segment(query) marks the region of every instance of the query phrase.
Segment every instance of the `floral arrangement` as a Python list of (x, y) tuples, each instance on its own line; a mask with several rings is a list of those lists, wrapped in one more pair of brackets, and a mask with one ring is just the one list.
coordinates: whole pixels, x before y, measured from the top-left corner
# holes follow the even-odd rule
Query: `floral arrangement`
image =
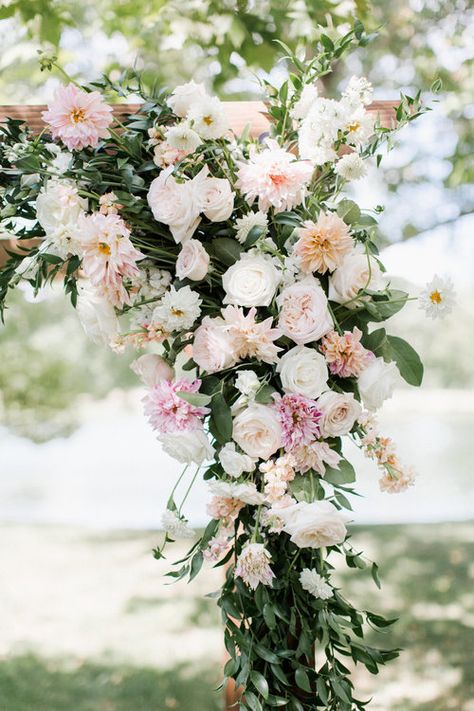
[[(377, 252), (377, 210), (362, 210), (343, 194), (350, 182), (365, 176), (368, 162), (381, 163), (383, 145), (391, 149), (393, 132), (423, 113), (419, 97), (401, 96), (392, 128), (384, 127), (368, 109), (373, 91), (366, 79), (352, 77), (337, 100), (321, 96), (317, 83), (349, 49), (367, 40), (360, 26), (335, 42), (322, 35), (320, 53), (306, 62), (288, 54), (289, 78), (277, 89), (264, 80), (270, 132), (267, 136), (233, 135), (222, 103), (193, 81), (170, 92), (145, 93), (139, 75), (129, 73), (116, 83), (106, 79), (84, 87), (72, 81), (58, 90), (43, 117), (47, 128), (35, 136), (21, 122), (10, 119), (1, 129), (1, 227), (20, 241), (0, 275), (0, 302), (3, 309), (9, 289), (27, 281), (35, 291), (60, 278), (89, 336), (120, 352), (129, 346), (142, 352), (131, 366), (147, 386), (144, 411), (164, 450), (186, 466), (167, 503), (162, 523), (167, 535), (154, 556), (162, 557), (168, 542), (194, 536), (183, 511), (187, 494), (200, 472), (210, 485), (209, 524), (170, 576), (195, 578), (205, 561), (226, 568), (225, 582), (216, 597), (225, 621), (226, 677), (241, 689), (240, 709), (363, 709), (367, 703), (356, 699), (344, 656), (374, 672), (398, 653), (364, 644), (365, 625), (381, 629), (393, 622), (373, 613), (355, 609), (331, 579), (338, 555), (352, 568), (366, 568), (366, 558), (352, 546), (348, 530), (355, 473), (342, 444), (350, 440), (378, 464), (381, 489), (391, 494), (413, 485), (414, 473), (400, 461), (393, 442), (379, 433), (374, 415), (401, 377), (414, 386), (421, 384), (423, 367), (413, 347), (381, 326), (413, 297), (391, 286)], [(417, 299), (431, 317), (450, 311), (453, 296), (450, 282), (437, 277)], [(141, 94), (141, 109), (119, 123), (105, 99)], [(176, 501), (179, 483), (190, 477), (183, 501)], [(378, 585), (377, 566), (372, 563), (372, 576)], [(51, 69), (56, 60), (43, 58)]]

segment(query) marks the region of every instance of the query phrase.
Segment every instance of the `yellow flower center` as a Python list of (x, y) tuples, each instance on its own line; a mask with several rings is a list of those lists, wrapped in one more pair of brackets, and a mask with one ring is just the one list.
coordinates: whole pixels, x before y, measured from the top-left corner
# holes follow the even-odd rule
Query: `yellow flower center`
[(348, 131), (351, 133), (355, 132), (360, 129), (361, 125), (360, 122), (356, 121), (349, 123), (348, 126)]
[(184, 313), (182, 310), (175, 308), (171, 308), (171, 311), (174, 316), (180, 317), (184, 315)]
[(434, 290), (430, 295), (430, 299), (433, 304), (435, 304), (439, 305), (442, 301), (442, 297), (441, 293), (437, 290)]
[(207, 126), (211, 126), (214, 122), (214, 120), (212, 116), (208, 115), (207, 116), (203, 116), (203, 121)]
[(98, 251), (107, 256), (111, 255), (111, 250), (109, 245), (107, 243), (103, 242), (99, 242), (98, 245)]
[(76, 124), (80, 122), (82, 122), (86, 120), (85, 112), (81, 109), (76, 108), (71, 111), (70, 116), (72, 122)]

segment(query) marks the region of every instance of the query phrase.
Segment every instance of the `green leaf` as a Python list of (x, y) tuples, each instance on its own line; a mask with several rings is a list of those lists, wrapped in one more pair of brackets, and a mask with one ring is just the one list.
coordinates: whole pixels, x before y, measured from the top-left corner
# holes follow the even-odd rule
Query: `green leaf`
[(391, 357), (396, 363), (401, 375), (408, 384), (418, 386), (422, 384), (424, 368), (419, 356), (412, 346), (407, 343), (404, 339), (394, 336), (387, 336), (387, 340), (390, 348), (389, 352)]
[(267, 682), (264, 676), (260, 672), (256, 671), (252, 671), (250, 675), (250, 679), (252, 683), (258, 692), (267, 700), (269, 693), (269, 687)]
[(63, 259), (59, 256), (46, 253), (42, 253), (38, 256), (40, 256), (42, 260), (50, 264), (51, 264), (55, 265), (63, 263)]
[(281, 212), (276, 214), (273, 219), (275, 223), (279, 224), (288, 225), (293, 227), (297, 227), (301, 224), (301, 220), (297, 214), (290, 212)]
[(244, 244), (244, 249), (248, 249), (254, 245), (263, 234), (265, 234), (265, 229), (257, 225), (254, 225), (248, 234)]
[(178, 391), (176, 394), (182, 399), (192, 405), (198, 407), (203, 407), (208, 405), (211, 400), (211, 396), (205, 394), (199, 393), (195, 393)]
[(202, 566), (203, 562), (203, 553), (199, 550), (193, 557), (191, 563), (191, 568), (190, 572), (189, 581), (190, 582), (196, 577), (200, 570)]
[(310, 683), (309, 678), (305, 670), (301, 668), (298, 668), (295, 673), (295, 680), (298, 687), (307, 692), (311, 693), (312, 689)]
[(316, 684), (317, 693), (323, 704), (327, 705), (329, 700), (328, 694), (326, 686), (325, 680), (322, 676), (318, 676)]
[(276, 392), (274, 387), (265, 383), (258, 391), (255, 397), (255, 402), (262, 404), (268, 404), (273, 402), (273, 394)]
[(210, 248), (217, 259), (219, 259), (225, 266), (230, 266), (236, 262), (240, 257), (243, 247), (235, 239), (227, 237), (220, 237), (213, 240), (210, 245)]
[(214, 426), (213, 429), (219, 442), (223, 444), (231, 440), (233, 424), (231, 412), (230, 408), (221, 392), (218, 392), (213, 396), (211, 401), (212, 421)]
[(378, 565), (374, 562), (372, 565), (371, 570), (371, 574), (374, 581), (376, 585), (380, 590), (381, 588), (381, 584), (380, 579), (378, 573)]
[(246, 690), (245, 695), (245, 702), (249, 708), (253, 711), (262, 711), (262, 707), (260, 702), (257, 698), (252, 692)]
[(265, 603), (263, 610), (263, 616), (266, 623), (269, 629), (272, 630), (276, 627), (276, 621), (275, 614), (273, 610), (271, 603)]
[(258, 655), (259, 656), (266, 661), (272, 664), (280, 664), (281, 662), (280, 658), (274, 653), (269, 650), (261, 644), (257, 644), (253, 647)]
[(351, 200), (345, 199), (340, 201), (337, 207), (337, 212), (338, 216), (346, 222), (346, 224), (350, 225), (359, 221), (361, 217), (361, 213), (360, 209), (356, 203)]
[(354, 468), (350, 462), (344, 459), (339, 462), (339, 468), (327, 467), (324, 476), (324, 480), (334, 485), (338, 485), (355, 482), (356, 476)]

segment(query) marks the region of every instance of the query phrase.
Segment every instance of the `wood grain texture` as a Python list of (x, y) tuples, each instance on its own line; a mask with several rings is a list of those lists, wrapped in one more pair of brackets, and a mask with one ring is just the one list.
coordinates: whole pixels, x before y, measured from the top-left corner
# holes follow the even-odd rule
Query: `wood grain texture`
[[(263, 102), (251, 101), (234, 102), (230, 101), (224, 104), (231, 128), (237, 134), (241, 133), (246, 126), (250, 124), (252, 136), (258, 136), (268, 130), (268, 122), (265, 116), (265, 106)], [(44, 128), (44, 123), (41, 117), (42, 112), (46, 110), (46, 105), (0, 105), (0, 121), (4, 121), (8, 117), (19, 119), (28, 124), (33, 131), (38, 132)], [(380, 116), (381, 124), (387, 127), (391, 126), (395, 118), (394, 108), (398, 102), (394, 101), (375, 101), (368, 108), (369, 112)], [(134, 113), (140, 109), (140, 104), (122, 104), (113, 106), (113, 114), (119, 118), (129, 114)]]

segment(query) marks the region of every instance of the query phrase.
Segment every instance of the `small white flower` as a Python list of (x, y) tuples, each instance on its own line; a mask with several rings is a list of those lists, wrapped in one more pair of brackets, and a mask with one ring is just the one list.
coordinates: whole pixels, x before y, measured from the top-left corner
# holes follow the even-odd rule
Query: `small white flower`
[(167, 103), (176, 115), (180, 117), (185, 117), (193, 104), (200, 101), (206, 97), (206, 91), (204, 85), (193, 81), (177, 86), (167, 100)]
[(246, 240), (250, 232), (254, 227), (258, 227), (262, 229), (264, 234), (266, 234), (268, 230), (268, 220), (266, 214), (260, 211), (256, 212), (250, 212), (237, 219), (235, 223), (236, 233), (236, 239), (243, 244)]
[(198, 293), (194, 291), (188, 286), (183, 287), (177, 291), (173, 286), (163, 297), (160, 303), (155, 309), (153, 313), (153, 321), (160, 325), (164, 330), (169, 332), (186, 330), (192, 327), (201, 312), (200, 306), (201, 302)]
[(353, 152), (341, 157), (337, 162), (335, 168), (336, 173), (346, 180), (357, 180), (363, 177), (367, 174), (367, 168), (362, 158), (357, 153)]
[(180, 518), (177, 512), (167, 509), (163, 514), (161, 520), (163, 528), (168, 535), (173, 539), (182, 538), (194, 538), (194, 532), (183, 518)]
[(312, 84), (304, 86), (299, 99), (295, 104), (291, 112), (292, 118), (299, 120), (305, 119), (313, 103), (318, 97), (318, 88)]
[(254, 371), (246, 369), (247, 370), (239, 370), (235, 382), (235, 387), (244, 395), (250, 398), (254, 398), (261, 385), (259, 378)]
[(187, 114), (188, 118), (191, 123), (194, 130), (204, 139), (215, 139), (220, 138), (228, 131), (229, 126), (223, 105), (217, 97), (205, 97), (197, 102), (192, 104)]
[(367, 105), (371, 103), (373, 96), (373, 88), (371, 83), (364, 77), (360, 77), (352, 76), (346, 89), (342, 95), (344, 98), (355, 104), (361, 103)]
[(324, 578), (318, 574), (316, 570), (306, 568), (302, 570), (300, 577), (300, 582), (304, 590), (308, 591), (312, 595), (317, 598), (324, 600), (328, 599), (333, 596), (333, 590), (331, 586), (325, 582)]
[(191, 153), (195, 151), (198, 146), (202, 143), (201, 139), (197, 132), (191, 128), (187, 122), (183, 122), (171, 127), (166, 131), (165, 136), (167, 143), (174, 148), (187, 153)]
[(455, 293), (452, 281), (449, 277), (442, 278), (435, 274), (433, 279), (427, 284), (419, 296), (419, 307), (425, 311), (426, 315), (433, 319), (446, 317), (451, 312), (455, 304)]
[(241, 476), (243, 472), (250, 472), (254, 470), (256, 460), (243, 453), (237, 451), (234, 443), (227, 443), (221, 450), (219, 454), (219, 460), (225, 472), (230, 476), (234, 478)]

